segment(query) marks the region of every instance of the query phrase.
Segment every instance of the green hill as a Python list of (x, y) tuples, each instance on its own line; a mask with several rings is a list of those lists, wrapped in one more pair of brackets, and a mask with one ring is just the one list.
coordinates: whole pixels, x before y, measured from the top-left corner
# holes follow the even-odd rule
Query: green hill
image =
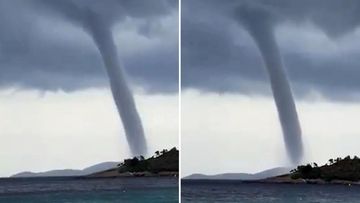
[(298, 166), (297, 168), (291, 171), (290, 176), (293, 179), (320, 179), (329, 182), (335, 180), (340, 180), (356, 182), (360, 181), (360, 159), (356, 156), (352, 158), (349, 156), (342, 158), (330, 159), (328, 163), (322, 166), (318, 166), (316, 163)]
[(155, 176), (169, 176), (174, 177), (178, 176), (179, 168), (179, 152), (175, 147), (170, 150), (165, 149), (161, 151), (156, 151), (152, 157), (146, 159), (142, 156), (130, 158), (131, 159), (126, 159), (117, 166), (117, 167), (102, 171), (91, 174), (85, 177), (92, 178), (117, 177), (132, 177)]
[(172, 150), (168, 150), (156, 151), (154, 156), (151, 157), (147, 159), (141, 156), (139, 157), (135, 157), (131, 159), (126, 159), (121, 163), (118, 166), (118, 170), (120, 173), (131, 172), (145, 172), (157, 173), (165, 171), (168, 172), (178, 172), (179, 170), (179, 151), (175, 148), (170, 149)]

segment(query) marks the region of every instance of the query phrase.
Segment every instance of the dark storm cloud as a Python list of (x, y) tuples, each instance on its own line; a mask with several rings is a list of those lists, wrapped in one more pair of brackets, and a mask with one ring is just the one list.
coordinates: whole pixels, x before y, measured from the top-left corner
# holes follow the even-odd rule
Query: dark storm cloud
[[(68, 6), (67, 2), (71, 2), (81, 9), (88, 9), (98, 14), (107, 23), (112, 26), (115, 40), (119, 42), (119, 55), (132, 81), (148, 91), (159, 91), (164, 92), (177, 91), (178, 65), (177, 29), (177, 1), (169, 1), (157, 0), (153, 1), (139, 0), (123, 0), (91, 1), (77, 0), (68, 1), (16, 0), (0, 0), (0, 87), (36, 88), (42, 90), (54, 90), (61, 89), (69, 91), (85, 88), (107, 86), (108, 83), (100, 55), (90, 37), (84, 30), (80, 22), (74, 23), (81, 16), (73, 7)], [(71, 22), (64, 17), (61, 12), (68, 12), (66, 17), (71, 16)], [(121, 34), (123, 38), (117, 38)]]
[[(352, 47), (351, 51), (344, 51), (345, 48), (353, 45), (343, 43), (342, 39), (346, 38), (354, 41), (354, 46), (359, 45), (360, 35), (355, 33), (360, 23), (360, 2), (352, 0), (346, 2), (338, 0), (305, 0), (301, 1), (293, 0), (255, 0), (251, 1), (239, 0), (232, 1), (208, 0), (199, 0), (194, 3), (190, 0), (182, 0), (182, 7), (182, 74), (184, 87), (201, 89), (208, 91), (252, 93), (270, 93), (270, 89), (260, 54), (254, 42), (241, 24), (236, 23), (235, 9), (244, 5), (258, 7), (267, 12), (268, 19), (275, 29), (278, 43), (296, 96), (303, 96), (314, 90), (320, 92), (327, 97), (336, 99), (345, 98), (356, 98), (360, 92), (360, 50)], [(336, 45), (335, 50), (328, 50), (320, 45), (314, 50), (314, 45), (310, 46), (305, 43), (316, 44), (317, 35), (323, 35), (325, 41)], [(282, 39), (295, 38), (290, 42)], [(300, 29), (298, 33), (294, 28)]]

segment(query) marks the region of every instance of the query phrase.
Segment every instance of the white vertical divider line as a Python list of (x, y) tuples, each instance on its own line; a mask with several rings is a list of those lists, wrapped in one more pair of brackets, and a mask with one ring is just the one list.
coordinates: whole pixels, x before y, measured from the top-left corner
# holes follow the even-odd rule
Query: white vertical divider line
[(181, 157), (182, 152), (181, 137), (181, 122), (181, 100), (182, 87), (181, 74), (181, 69), (182, 71), (181, 64), (182, 64), (181, 61), (181, 0), (178, 0), (178, 26), (178, 66), (179, 64), (178, 73), (178, 120), (178, 136), (179, 156), (179, 177), (178, 175), (179, 181), (179, 202), (181, 202), (181, 172), (182, 164), (181, 166), (182, 160), (181, 162), (182, 155)]

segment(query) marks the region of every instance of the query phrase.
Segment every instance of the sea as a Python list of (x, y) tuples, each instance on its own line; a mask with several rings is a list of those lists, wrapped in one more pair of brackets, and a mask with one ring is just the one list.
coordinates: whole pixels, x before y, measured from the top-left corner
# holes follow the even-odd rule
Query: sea
[(294, 184), (266, 183), (253, 183), (238, 181), (216, 180), (182, 180), (181, 193), (181, 198), (183, 203), (192, 202), (202, 203), (203, 202), (220, 202), (255, 203), (360, 203), (360, 186), (348, 185), (328, 185)]
[(133, 177), (111, 178), (90, 178), (60, 177), (52, 178), (0, 178), (0, 203), (110, 203), (117, 202), (125, 203), (129, 202), (164, 203), (178, 202), (178, 178), (174, 177)]

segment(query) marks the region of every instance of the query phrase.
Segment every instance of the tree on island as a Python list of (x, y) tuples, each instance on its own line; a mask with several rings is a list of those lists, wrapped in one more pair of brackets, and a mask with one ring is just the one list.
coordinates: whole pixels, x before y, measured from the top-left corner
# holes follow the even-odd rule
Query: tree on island
[(168, 152), (168, 150), (167, 149), (163, 149), (161, 152), (161, 154), (164, 154)]

